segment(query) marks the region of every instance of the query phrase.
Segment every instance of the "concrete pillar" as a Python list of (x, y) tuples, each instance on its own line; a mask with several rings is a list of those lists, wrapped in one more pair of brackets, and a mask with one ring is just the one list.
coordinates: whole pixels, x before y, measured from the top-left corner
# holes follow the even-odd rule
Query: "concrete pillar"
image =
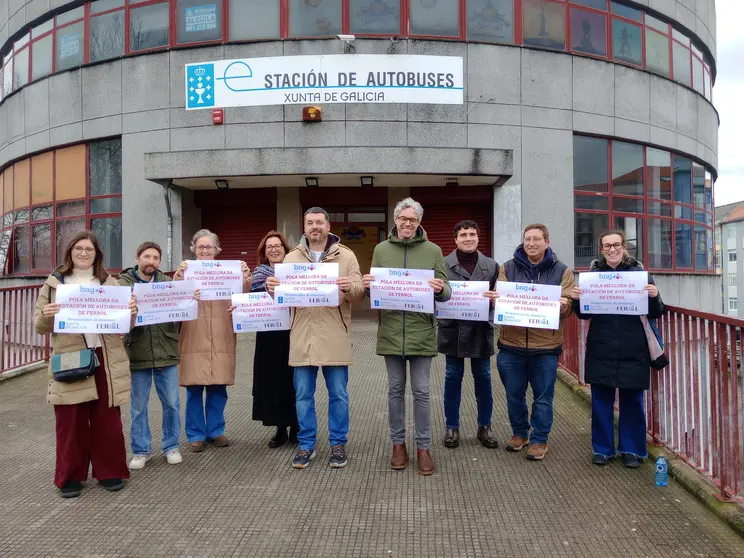
[(493, 211), (492, 256), (497, 262), (502, 263), (512, 258), (514, 250), (521, 242), (522, 236), (521, 201), (522, 195), (521, 184), (514, 184), (510, 181), (503, 186), (494, 188)]
[(277, 192), (277, 229), (284, 234), (289, 243), (290, 247), (296, 246), (299, 242), (302, 232), (302, 209), (300, 203), (298, 187), (278, 187)]
[(193, 235), (196, 231), (202, 228), (201, 209), (196, 206), (194, 198), (194, 191), (183, 188), (175, 188), (171, 191), (173, 218), (173, 269), (175, 269), (182, 260), (193, 259), (194, 257), (190, 250), (190, 242)]
[(392, 229), (395, 224), (393, 212), (396, 204), (400, 201), (410, 196), (410, 187), (390, 187), (388, 190), (388, 231)]

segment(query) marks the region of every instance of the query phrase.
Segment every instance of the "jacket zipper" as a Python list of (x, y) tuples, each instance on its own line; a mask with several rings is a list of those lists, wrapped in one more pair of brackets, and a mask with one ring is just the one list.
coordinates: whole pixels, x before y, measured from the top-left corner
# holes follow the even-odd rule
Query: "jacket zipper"
[[(403, 310), (402, 339), (402, 357), (406, 357), (406, 317), (407, 313)], [(404, 240), (404, 253), (403, 268), (405, 269), (407, 266), (407, 245)]]
[[(528, 349), (529, 347), (529, 328), (525, 328), (526, 341), (524, 342), (526, 343), (525, 348)], [(537, 282), (539, 284), (540, 278), (540, 272), (538, 272), (537, 278)], [(530, 282), (535, 285), (536, 281), (534, 279)]]

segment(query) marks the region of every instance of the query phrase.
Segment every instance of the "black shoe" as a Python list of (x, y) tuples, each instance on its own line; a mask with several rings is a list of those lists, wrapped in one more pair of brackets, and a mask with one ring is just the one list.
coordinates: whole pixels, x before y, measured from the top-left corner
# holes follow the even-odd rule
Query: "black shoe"
[(494, 436), (490, 426), (491, 425), (479, 427), (477, 433), (477, 438), (484, 447), (492, 449), (498, 448), (498, 442)]
[(99, 480), (99, 484), (103, 486), (105, 490), (113, 492), (118, 491), (124, 488), (125, 484), (122, 479), (108, 479), (104, 480)]
[(443, 442), (446, 448), (457, 448), (459, 445), (459, 440), (460, 438), (459, 433), (459, 429), (450, 429), (448, 428)]
[(287, 443), (288, 439), (287, 430), (285, 427), (277, 427), (275, 435), (268, 443), (269, 448), (275, 449), (280, 447)]
[(345, 446), (342, 444), (338, 444), (331, 447), (331, 456), (329, 460), (329, 466), (332, 468), (344, 468), (347, 464), (347, 456), (345, 450)]
[(623, 454), (623, 464), (628, 468), (639, 468), (641, 462), (638, 457), (632, 454)]
[(603, 466), (608, 464), (610, 460), (611, 459), (603, 455), (597, 454), (593, 454), (592, 461), (592, 463), (596, 465)]
[(307, 467), (312, 459), (317, 455), (314, 449), (310, 450), (304, 450), (300, 449), (295, 455), (292, 464), (293, 467), (299, 469), (303, 469)]
[(291, 426), (289, 430), (289, 443), (294, 444), (298, 444), (298, 440), (299, 426)]
[(62, 498), (74, 498), (80, 496), (82, 489), (82, 483), (78, 482), (70, 481), (65, 484), (60, 490), (60, 494)]

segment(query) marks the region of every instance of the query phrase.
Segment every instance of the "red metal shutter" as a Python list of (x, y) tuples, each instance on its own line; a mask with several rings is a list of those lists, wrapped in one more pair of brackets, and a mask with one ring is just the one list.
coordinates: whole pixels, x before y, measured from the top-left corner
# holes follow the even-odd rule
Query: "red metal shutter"
[(456, 248), (453, 231), (456, 224), (460, 221), (468, 219), (476, 222), (480, 228), (478, 249), (487, 256), (491, 256), (491, 204), (467, 205), (463, 204), (449, 205), (436, 205), (426, 204), (424, 208), (423, 226), (427, 233), (428, 239), (441, 247), (444, 257)]

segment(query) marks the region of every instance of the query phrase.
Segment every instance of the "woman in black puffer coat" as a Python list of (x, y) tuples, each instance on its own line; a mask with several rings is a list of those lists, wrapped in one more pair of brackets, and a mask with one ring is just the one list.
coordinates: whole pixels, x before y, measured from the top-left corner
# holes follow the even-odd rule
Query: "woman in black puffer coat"
[[(575, 312), (580, 319), (591, 320), (586, 343), (585, 368), (585, 382), (591, 385), (592, 401), (592, 427), (593, 463), (604, 466), (615, 454), (614, 431), (614, 410), (615, 392), (619, 389), (619, 437), (617, 449), (627, 467), (636, 468), (647, 457), (646, 442), (646, 423), (644, 405), (644, 391), (650, 389), (650, 356), (643, 324), (639, 316), (608, 314), (582, 314), (579, 299), (581, 292), (579, 287), (575, 287), (572, 295)], [(601, 256), (591, 265), (592, 272), (615, 271), (630, 272), (645, 271), (641, 263), (629, 256), (625, 248), (625, 237), (622, 231), (612, 230), (600, 234), (599, 241)], [(645, 288), (649, 297), (648, 319), (657, 319), (664, 313), (664, 304), (650, 274)]]

